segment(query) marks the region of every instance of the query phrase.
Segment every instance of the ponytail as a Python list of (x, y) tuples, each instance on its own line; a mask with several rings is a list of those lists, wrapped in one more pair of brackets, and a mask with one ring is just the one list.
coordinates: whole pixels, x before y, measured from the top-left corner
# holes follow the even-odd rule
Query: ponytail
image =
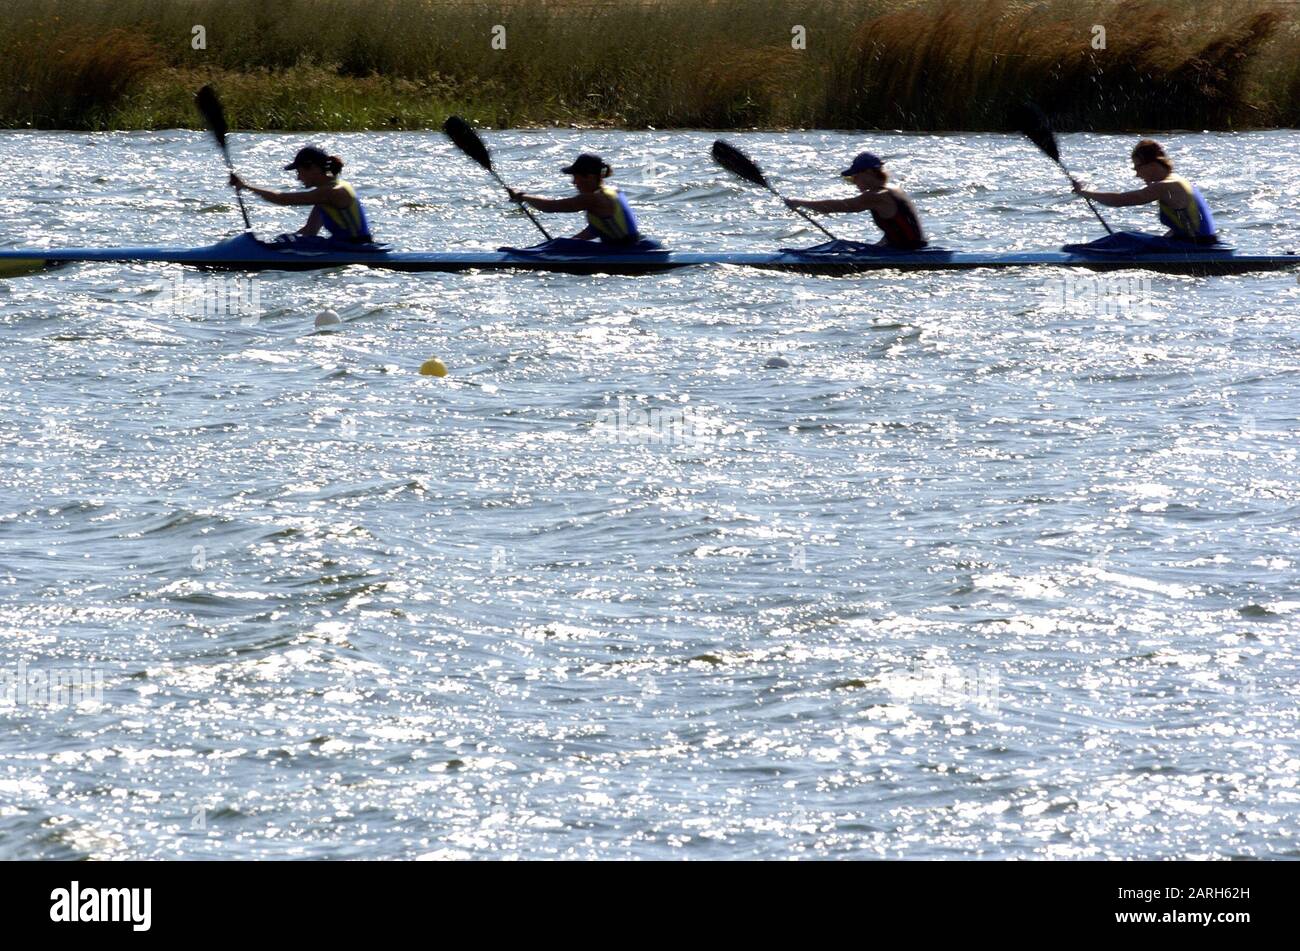
[(344, 166), (343, 160), (337, 156), (329, 156), (326, 161), (323, 171), (332, 176), (338, 176), (341, 172)]

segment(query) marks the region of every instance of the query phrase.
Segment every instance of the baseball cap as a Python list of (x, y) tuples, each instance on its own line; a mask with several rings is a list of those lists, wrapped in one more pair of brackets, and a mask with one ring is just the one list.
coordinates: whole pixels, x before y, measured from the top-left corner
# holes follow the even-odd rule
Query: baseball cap
[(299, 150), (292, 162), (285, 166), (285, 170), (292, 170), (308, 165), (326, 168), (329, 157), (323, 150), (313, 146), (308, 146)]
[(590, 174), (602, 174), (608, 167), (604, 160), (595, 154), (583, 153), (578, 156), (572, 164), (562, 169), (562, 173), (567, 175)]
[(863, 152), (856, 156), (849, 168), (839, 173), (844, 177), (852, 176), (867, 170), (878, 169), (882, 168), (884, 163), (877, 155), (869, 152)]

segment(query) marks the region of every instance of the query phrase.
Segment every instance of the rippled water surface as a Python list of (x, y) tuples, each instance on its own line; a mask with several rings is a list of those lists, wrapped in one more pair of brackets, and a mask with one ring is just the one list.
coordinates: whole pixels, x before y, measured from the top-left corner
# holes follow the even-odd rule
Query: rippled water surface
[[(1208, 278), (1128, 274), (1102, 283), (1073, 272), (878, 273), (838, 279), (711, 268), (638, 278), (541, 274), (402, 275), (358, 270), (256, 276), (258, 319), (177, 307), (177, 269), (95, 264), (0, 283), (0, 670), (0, 858), (322, 857), (1296, 857), (1300, 485), (1296, 484), (1300, 295), (1295, 273)], [(0, 134), (1, 245), (204, 244), (239, 228), (220, 164), (197, 133)], [(882, 152), (919, 205), (938, 244), (969, 249), (1048, 248), (1099, 230), (1050, 164), (1011, 136), (736, 135), (792, 194), (842, 195), (834, 174), (861, 147)], [(534, 191), (564, 192), (558, 169), (580, 149), (604, 153), (651, 233), (684, 250), (814, 244), (819, 237), (767, 196), (729, 180), (707, 160), (708, 133), (493, 133), (502, 174)], [(533, 240), (492, 182), (433, 133), (327, 137), (346, 159), (380, 237), (409, 248), (490, 247)], [(1169, 136), (1175, 160), (1206, 192), (1231, 243), (1255, 251), (1300, 247), (1300, 132)], [(1127, 186), (1129, 138), (1070, 136), (1066, 157), (1103, 187)], [(255, 183), (290, 186), (281, 166), (303, 137), (235, 135), (236, 163)], [(262, 233), (296, 228), (300, 210), (250, 207)], [(1112, 210), (1117, 225), (1149, 225), (1149, 209)], [(343, 316), (336, 333), (313, 329), (325, 307)], [(435, 355), (451, 369), (442, 380), (417, 373)], [(47, 677), (83, 678), (83, 688), (40, 689)], [(224, 278), (187, 271), (182, 282), (200, 290)], [(862, 221), (838, 220), (844, 237), (867, 237)]]

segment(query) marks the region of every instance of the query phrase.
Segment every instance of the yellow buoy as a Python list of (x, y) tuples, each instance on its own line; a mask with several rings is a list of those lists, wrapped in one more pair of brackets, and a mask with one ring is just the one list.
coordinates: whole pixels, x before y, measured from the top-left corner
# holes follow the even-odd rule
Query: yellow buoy
[(419, 371), (421, 375), (443, 377), (447, 375), (448, 371), (446, 366), (442, 361), (437, 358), (431, 358), (422, 364)]

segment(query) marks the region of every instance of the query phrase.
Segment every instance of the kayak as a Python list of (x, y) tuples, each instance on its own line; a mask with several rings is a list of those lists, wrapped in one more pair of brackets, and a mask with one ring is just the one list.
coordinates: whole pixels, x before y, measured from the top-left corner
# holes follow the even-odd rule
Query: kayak
[(203, 248), (161, 247), (41, 249), (0, 250), (0, 275), (10, 276), (68, 264), (92, 262), (181, 264), (205, 269), (247, 271), (272, 270), (313, 270), (355, 265), (399, 271), (456, 271), (504, 269), (552, 270), (579, 273), (646, 273), (703, 263), (708, 255), (675, 255), (663, 250), (632, 250), (607, 254), (598, 244), (590, 251), (552, 250), (545, 246), (494, 251), (432, 252), (390, 250), (382, 246), (329, 245), (325, 242), (265, 242), (247, 232)]
[(208, 269), (247, 271), (272, 270), (310, 270), (355, 265), (399, 271), (533, 270), (585, 274), (645, 274), (698, 266), (731, 266), (831, 275), (880, 270), (916, 271), (1038, 267), (1080, 267), (1096, 270), (1139, 269), (1197, 275), (1214, 275), (1285, 269), (1300, 266), (1300, 254), (1250, 254), (1222, 246), (1179, 246), (1153, 236), (1122, 232), (1092, 243), (1048, 251), (965, 252), (936, 248), (902, 251), (838, 240), (806, 249), (783, 249), (773, 252), (674, 252), (656, 247), (611, 250), (608, 245), (562, 239), (528, 248), (502, 248), (496, 251), (431, 252), (390, 250), (380, 246), (337, 246), (324, 243), (264, 242), (247, 232), (203, 248), (159, 247), (0, 250), (0, 276), (11, 276), (72, 263), (94, 262), (179, 264)]

